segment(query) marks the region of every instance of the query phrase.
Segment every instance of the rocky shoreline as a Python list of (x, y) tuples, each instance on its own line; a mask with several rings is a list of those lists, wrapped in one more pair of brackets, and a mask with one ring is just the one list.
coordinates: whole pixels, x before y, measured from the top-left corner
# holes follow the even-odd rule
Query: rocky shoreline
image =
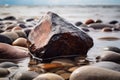
[[(105, 23), (101, 20), (96, 20), (96, 21), (92, 19), (86, 20), (86, 22), (77, 22), (74, 24), (72, 24), (68, 22), (55, 13), (49, 12), (47, 14), (40, 19), (36, 18), (32, 18), (24, 20), (20, 20), (13, 16), (9, 16), (0, 19), (0, 59), (5, 61), (0, 63), (0, 80), (44, 80), (42, 79), (49, 80), (104, 80), (120, 80), (120, 48), (118, 47), (110, 47), (104, 48), (105, 51), (100, 55), (95, 57), (95, 62), (91, 62), (88, 58), (87, 60), (87, 54), (89, 50), (90, 49), (94, 46), (94, 42), (93, 37), (89, 36), (87, 33), (91, 32), (92, 30), (110, 33), (115, 32), (119, 32), (120, 30), (120, 22), (119, 22), (115, 20), (108, 22), (110, 23)], [(19, 65), (15, 62), (25, 59), (26, 58), (30, 58), (30, 62), (25, 64), (28, 65), (28, 69), (21, 69)], [(120, 37), (115, 37), (111, 36), (113, 37), (101, 37), (97, 39), (101, 40), (112, 41), (116, 40), (120, 40)]]

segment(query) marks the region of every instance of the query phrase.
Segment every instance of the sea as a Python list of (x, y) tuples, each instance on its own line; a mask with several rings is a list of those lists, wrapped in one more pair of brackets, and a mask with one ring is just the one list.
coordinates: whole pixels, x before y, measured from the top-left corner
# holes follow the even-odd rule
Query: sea
[[(4, 6), (0, 6), (0, 18), (3, 18), (7, 16), (15, 16), (17, 18), (26, 18), (24, 19), (31, 18), (36, 18), (34, 17), (40, 18), (44, 15), (49, 11), (56, 13), (60, 16), (64, 18), (67, 22), (68, 21), (74, 25), (76, 22), (80, 21), (84, 23), (86, 20), (90, 19), (97, 20), (99, 19), (103, 21), (103, 23), (107, 24), (108, 23), (111, 21), (115, 20), (120, 22), (120, 5), (85, 5), (69, 6), (12, 6), (6, 5)], [(104, 52), (103, 48), (110, 46), (116, 47), (120, 48), (120, 40), (109, 41), (107, 40), (100, 40), (97, 38), (104, 37), (116, 37), (120, 38), (120, 31), (107, 32), (103, 32), (99, 30), (92, 30), (89, 32), (86, 33), (92, 37), (94, 41), (94, 45), (88, 52), (89, 59), (93, 60), (95, 59), (93, 57), (97, 56), (102, 53), (103, 50)], [(27, 61), (28, 63), (28, 60), (26, 60), (23, 62), (18, 64), (26, 64)]]
[(95, 20), (100, 19), (104, 21), (102, 22), (108, 22), (112, 20), (116, 20), (120, 21), (120, 5), (84, 5), (68, 6), (12, 6), (6, 5), (4, 6), (0, 6), (0, 17), (6, 17), (8, 15), (12, 15), (18, 18), (21, 17), (34, 17), (38, 16), (36, 17), (40, 16), (39, 17), (43, 16), (46, 12), (51, 11), (56, 13), (67, 20), (73, 23), (77, 21), (81, 21), (83, 22), (87, 20), (88, 19), (93, 19)]

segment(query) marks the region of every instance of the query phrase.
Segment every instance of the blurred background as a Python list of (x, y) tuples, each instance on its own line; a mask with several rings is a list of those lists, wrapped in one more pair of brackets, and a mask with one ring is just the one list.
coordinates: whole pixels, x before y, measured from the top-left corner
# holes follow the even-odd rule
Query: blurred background
[(3, 19), (3, 17), (12, 15), (18, 18), (23, 18), (36, 17), (40, 17), (47, 12), (50, 11), (57, 13), (73, 23), (77, 21), (85, 21), (86, 19), (90, 19), (90, 18), (95, 20), (100, 19), (104, 21), (105, 22), (112, 20), (116, 20), (120, 21), (120, 0), (0, 0), (0, 6), (1, 4), (0, 11), (0, 15)]
[(120, 0), (0, 0), (0, 4), (3, 5), (7, 4), (10, 5), (120, 5)]

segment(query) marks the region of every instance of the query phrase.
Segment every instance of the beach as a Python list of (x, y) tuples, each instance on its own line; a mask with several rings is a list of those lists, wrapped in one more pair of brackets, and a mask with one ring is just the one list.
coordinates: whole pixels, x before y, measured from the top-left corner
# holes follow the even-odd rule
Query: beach
[[(88, 6), (82, 5), (84, 6), (0, 6), (0, 31), (1, 29), (0, 35), (1, 39), (1, 43), (5, 43), (9, 44), (13, 46), (20, 46), (14, 48), (20, 50), (16, 53), (22, 53), (21, 55), (17, 54), (15, 55), (20, 59), (16, 59), (15, 56), (11, 56), (13, 57), (9, 59), (9, 55), (7, 59), (2, 59), (3, 56), (0, 57), (0, 62), (10, 61), (14, 62), (20, 67), (19, 70), (32, 71), (34, 71), (40, 74), (43, 73), (51, 72), (52, 73), (58, 74), (64, 78), (59, 80), (61, 80), (65, 79), (66, 80), (70, 80), (69, 78), (72, 72), (79, 67), (84, 65), (88, 65), (92, 64), (97, 63), (96, 57), (100, 56), (100, 58), (104, 51), (111, 51), (115, 52), (117, 47), (118, 55), (119, 54), (120, 48), (120, 35), (119, 37), (120, 31), (120, 6), (110, 5), (112, 6), (102, 5), (94, 5), (96, 6), (90, 5), (86, 5)], [(29, 31), (33, 30), (34, 31), (34, 29), (36, 26), (47, 12), (49, 12), (49, 11), (57, 14), (61, 17), (65, 19), (64, 20), (74, 25), (75, 27), (75, 29), (79, 29), (85, 33), (92, 38), (94, 44), (93, 45), (90, 49), (89, 47), (84, 63), (84, 59), (83, 62), (82, 62), (78, 60), (83, 59), (84, 58), (76, 58), (76, 61), (74, 65), (74, 62), (70, 60), (70, 61), (65, 59), (65, 61), (59, 60), (62, 62), (59, 64), (54, 64), (54, 60), (53, 59), (53, 64), (45, 63), (38, 63), (34, 62), (34, 59), (32, 62), (30, 55), (28, 54), (32, 49), (30, 50), (31, 47), (28, 48), (28, 44), (27, 40), (31, 40), (31, 43), (32, 41), (33, 40), (29, 38)], [(12, 41), (3, 41), (1, 35), (6, 35), (9, 37), (11, 37)], [(22, 37), (21, 41), (22, 43), (15, 44), (18, 42), (14, 42), (16, 39), (21, 38)], [(14, 36), (10, 36), (14, 33), (11, 32), (19, 33), (17, 37), (16, 34)], [(12, 73), (18, 70), (13, 68), (14, 69), (9, 69), (13, 72)], [(34, 41), (34, 37), (31, 32), (30, 38), (31, 37), (32, 37)], [(62, 63), (65, 64), (64, 67), (60, 64)], [(11, 47), (7, 49), (9, 50), (10, 49), (15, 49)], [(10, 75), (8, 73), (8, 75), (4, 77), (6, 78)], [(7, 31), (9, 32), (7, 33), (3, 33)], [(25, 50), (26, 54), (23, 54)], [(43, 31), (46, 30), (48, 29), (43, 29)], [(2, 52), (2, 45), (1, 47), (0, 46)], [(36, 42), (33, 41), (35, 43), (37, 43), (37, 39)], [(39, 45), (37, 48), (39, 49)], [(120, 64), (119, 62), (118, 60), (118, 64)], [(62, 69), (63, 67), (63, 71), (61, 71)], [(73, 79), (71, 78), (71, 80), (75, 80)], [(36, 33), (37, 35), (37, 32), (33, 32)], [(89, 43), (92, 44), (92, 43), (93, 42)], [(15, 77), (16, 76), (12, 77), (15, 78)], [(8, 17), (11, 16), (13, 17)], [(19, 30), (21, 31), (16, 31)], [(3, 45), (5, 44), (0, 44)], [(73, 70), (70, 69), (72, 68)], [(97, 28), (96, 26), (97, 24)], [(101, 26), (102, 24), (102, 28)], [(27, 31), (28, 29), (28, 33)], [(112, 50), (111, 48), (112, 46)], [(87, 59), (87, 63), (86, 61)], [(37, 64), (37, 68), (36, 66)], [(51, 67), (52, 65), (52, 69)]]

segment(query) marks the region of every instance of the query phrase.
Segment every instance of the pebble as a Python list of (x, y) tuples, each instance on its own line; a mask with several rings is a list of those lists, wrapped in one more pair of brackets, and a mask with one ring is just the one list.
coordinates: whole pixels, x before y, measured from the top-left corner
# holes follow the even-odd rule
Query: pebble
[(101, 37), (97, 39), (102, 40), (111, 41), (120, 40), (120, 38), (116, 37), (108, 36), (106, 37)]
[(80, 22), (76, 22), (75, 24), (76, 26), (80, 26), (82, 23), (83, 25), (83, 23), (79, 21)]
[(112, 20), (114, 21), (110, 21), (109, 24), (115, 24), (119, 22), (116, 20)]
[(63, 70), (59, 70), (54, 73), (61, 75), (60, 74), (66, 73), (65, 72), (67, 71)]
[(109, 61), (114, 62), (120, 64), (120, 54), (112, 51), (103, 51), (105, 52), (101, 53), (101, 55), (96, 57), (97, 60), (100, 61)]
[(31, 32), (31, 29), (27, 28), (23, 30), (25, 31), (23, 32), (25, 32), (27, 37), (28, 37), (30, 32)]
[(120, 80), (120, 72), (116, 71), (103, 68), (94, 66), (85, 66), (81, 67), (75, 70), (71, 75), (69, 80)]
[(14, 47), (8, 44), (2, 43), (0, 43), (0, 58), (3, 59), (7, 59), (12, 60), (24, 58), (28, 57), (29, 55), (27, 51)]
[(106, 27), (112, 28), (116, 26), (114, 26), (109, 24), (97, 23), (93, 23), (87, 26), (90, 28), (97, 29), (102, 29)]
[(0, 25), (4, 25), (4, 23), (2, 22), (0, 22)]
[(65, 79), (58, 75), (53, 73), (44, 73), (46, 74), (41, 74), (32, 80), (65, 80)]
[(4, 32), (5, 31), (0, 29), (0, 33)]
[(4, 35), (0, 34), (0, 42), (3, 43), (12, 44), (13, 40), (8, 37)]
[(109, 51), (113, 51), (119, 53), (120, 53), (120, 48), (116, 47), (115, 47), (109, 46), (111, 47), (105, 47), (104, 50)]
[(4, 18), (2, 19), (4, 20), (15, 20), (17, 19), (13, 16), (8, 16)]
[(112, 32), (112, 28), (106, 27), (101, 30), (103, 32)]
[(31, 71), (24, 71), (16, 73), (13, 77), (14, 80), (32, 80), (39, 75), (38, 73)]
[(27, 18), (26, 22), (30, 22), (35, 20), (32, 18), (28, 19)]
[(10, 72), (6, 69), (4, 68), (0, 68), (0, 77), (6, 77)]
[(114, 30), (112, 31), (120, 31), (120, 28), (116, 27), (112, 29)]
[(22, 30), (22, 28), (18, 26), (17, 26), (11, 29), (13, 30), (10, 31)]
[(78, 68), (78, 66), (74, 66), (76, 67), (72, 67), (67, 70), (70, 72), (72, 72)]
[(24, 24), (20, 24), (17, 26), (20, 26), (22, 28), (26, 28), (28, 27)]
[(99, 19), (94, 22), (96, 23), (102, 23), (103, 21)]
[(72, 60), (68, 59), (56, 59), (51, 62), (52, 63), (59, 63), (66, 67), (71, 67), (75, 65), (75, 64)]
[(1, 69), (2, 68), (6, 68), (15, 67), (20, 67), (18, 65), (12, 62), (3, 62), (1, 63), (0, 64)]
[(87, 28), (80, 28), (84, 31), (87, 32), (91, 31)]
[(8, 26), (7, 26), (5, 30), (7, 31), (11, 31), (15, 26), (16, 25), (10, 25)]
[(64, 73), (59, 75), (61, 76), (66, 80), (68, 80), (71, 74), (72, 73)]
[(114, 63), (115, 62), (105, 61), (100, 61), (102, 62), (98, 62), (96, 63), (91, 65), (91, 66), (95, 66), (104, 68), (109, 69), (116, 71), (119, 71), (120, 73), (120, 64)]
[(87, 58), (85, 57), (77, 57), (76, 56), (75, 61), (77, 64), (77, 65), (81, 66), (90, 64), (89, 63), (89, 61), (85, 59)]
[(27, 39), (25, 38), (19, 37), (21, 38), (17, 38), (12, 44), (13, 46), (17, 46), (26, 47), (27, 49)]
[(96, 22), (92, 19), (87, 19), (89, 20), (86, 20), (85, 24), (88, 24), (86, 25), (91, 24)]
[(0, 18), (0, 21), (2, 21), (4, 20)]
[(11, 39), (12, 41), (12, 42), (18, 38), (19, 37), (17, 33), (13, 32), (5, 32), (1, 33), (1, 34)]
[(13, 32), (18, 33), (16, 34), (20, 37), (26, 38), (27, 37), (25, 32), (22, 30), (18, 30)]
[(45, 64), (38, 64), (37, 67), (39, 67), (45, 70), (57, 69), (58, 68), (63, 68), (63, 65), (59, 63), (49, 63), (51, 64), (47, 63), (43, 63)]

